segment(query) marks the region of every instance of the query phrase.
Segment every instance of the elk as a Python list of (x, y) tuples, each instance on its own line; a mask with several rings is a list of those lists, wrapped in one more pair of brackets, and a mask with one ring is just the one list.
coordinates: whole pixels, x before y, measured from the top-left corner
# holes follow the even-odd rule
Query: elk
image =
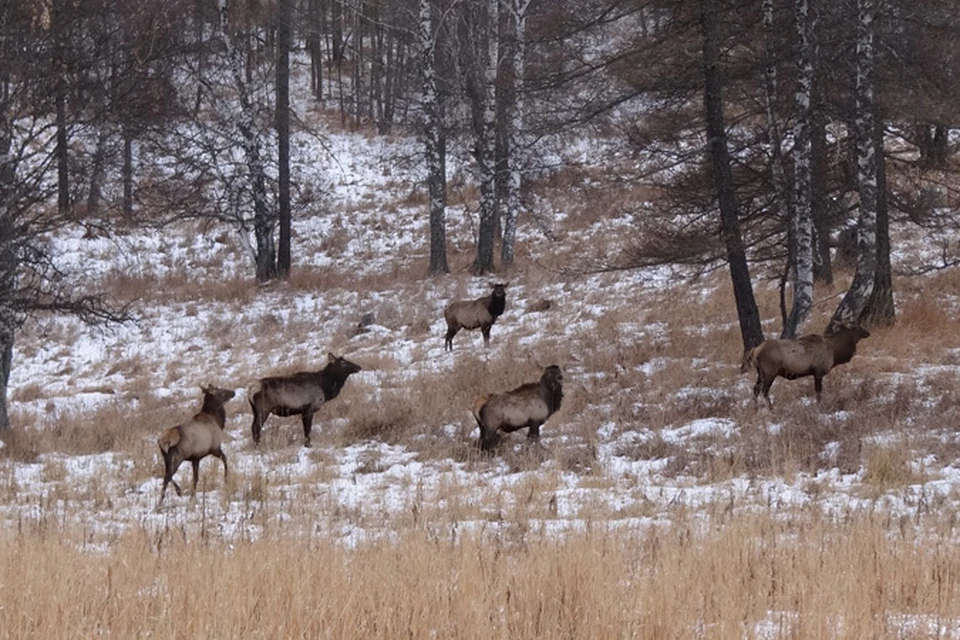
[(563, 376), (559, 367), (554, 364), (545, 368), (539, 381), (525, 384), (508, 392), (477, 397), (473, 406), (473, 414), (480, 429), (479, 445), (484, 452), (493, 448), (500, 442), (499, 430), (508, 433), (524, 428), (528, 428), (527, 438), (532, 441), (538, 440), (540, 426), (560, 408), (563, 396), (562, 385)]
[(341, 357), (328, 353), (328, 363), (322, 370), (298, 372), (288, 376), (270, 377), (259, 379), (248, 390), (248, 399), (253, 412), (252, 435), (255, 444), (259, 444), (263, 425), (271, 413), (284, 417), (295, 415), (301, 415), (304, 437), (304, 445), (309, 447), (312, 424), (314, 413), (325, 403), (337, 397), (349, 376), (362, 370), (360, 366)]
[(172, 483), (178, 496), (182, 495), (181, 486), (172, 478), (184, 460), (189, 460), (193, 465), (193, 492), (196, 494), (200, 461), (208, 455), (216, 456), (223, 461), (225, 480), (228, 472), (227, 458), (222, 449), (222, 440), (226, 414), (224, 405), (235, 396), (235, 391), (212, 386), (200, 386), (204, 395), (201, 410), (188, 421), (168, 429), (161, 435), (158, 441), (165, 465), (164, 477), (160, 500), (162, 504), (168, 485)]
[(510, 283), (491, 283), (492, 290), (491, 294), (474, 300), (452, 302), (444, 309), (444, 316), (447, 326), (444, 347), (445, 351), (453, 349), (453, 339), (460, 329), (472, 330), (480, 328), (485, 345), (489, 346), (490, 330), (497, 318), (504, 312), (506, 299), (505, 289)]
[(856, 353), (857, 343), (871, 334), (861, 327), (841, 326), (832, 331), (828, 330), (825, 334), (809, 334), (796, 339), (769, 339), (745, 352), (741, 364), (741, 373), (747, 373), (752, 366), (757, 371), (757, 380), (753, 389), (754, 403), (762, 392), (770, 408), (773, 408), (768, 392), (777, 376), (790, 380), (813, 375), (816, 398), (819, 403), (822, 395), (823, 378), (835, 367), (849, 362)]

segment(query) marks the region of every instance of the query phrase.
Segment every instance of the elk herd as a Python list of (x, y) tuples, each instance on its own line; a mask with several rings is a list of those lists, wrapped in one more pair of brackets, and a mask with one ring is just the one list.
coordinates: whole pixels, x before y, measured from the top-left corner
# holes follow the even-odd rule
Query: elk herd
[[(769, 389), (778, 376), (789, 380), (813, 375), (817, 402), (821, 400), (823, 379), (834, 367), (849, 362), (856, 352), (857, 343), (871, 334), (860, 327), (839, 326), (824, 333), (806, 335), (796, 339), (769, 339), (743, 353), (740, 372), (756, 371), (757, 378), (753, 391), (755, 405), (761, 392), (772, 410)], [(351, 374), (362, 371), (361, 366), (328, 352), (328, 363), (321, 370), (297, 372), (291, 375), (259, 378), (246, 391), (252, 414), (251, 434), (255, 444), (259, 445), (264, 424), (271, 414), (285, 417), (297, 415), (301, 417), (305, 446), (309, 446), (313, 417), (323, 404), (337, 397)], [(479, 428), (478, 446), (483, 451), (491, 451), (501, 442), (501, 434), (526, 428), (529, 441), (538, 442), (541, 426), (560, 409), (563, 397), (563, 373), (558, 365), (550, 365), (544, 369), (540, 378), (511, 390), (477, 396), (472, 407), (472, 414)], [(224, 405), (235, 396), (235, 391), (204, 385), (201, 410), (189, 420), (164, 431), (158, 441), (164, 464), (164, 474), (160, 504), (170, 483), (181, 496), (181, 486), (172, 478), (183, 461), (190, 461), (193, 469), (193, 491), (196, 492), (200, 460), (211, 455), (222, 459), (225, 479), (228, 472), (227, 458), (221, 447), (226, 416)], [(444, 340), (444, 351), (453, 350), (453, 339), (461, 329), (481, 331), (485, 345), (489, 345), (491, 328), (506, 309), (506, 283), (495, 283), (489, 295), (473, 300), (455, 301), (446, 306), (443, 314), (447, 329)]]

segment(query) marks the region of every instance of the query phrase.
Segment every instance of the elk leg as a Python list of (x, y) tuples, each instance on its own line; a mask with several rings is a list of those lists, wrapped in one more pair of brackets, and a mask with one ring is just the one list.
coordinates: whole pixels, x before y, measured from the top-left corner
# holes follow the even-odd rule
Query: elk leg
[(224, 452), (221, 449), (213, 453), (222, 460), (224, 468), (224, 478), (226, 481), (228, 474), (228, 465), (227, 458)]
[(480, 447), (482, 451), (489, 451), (497, 445), (500, 439), (497, 433), (489, 431), (485, 428), (481, 428), (480, 441)]
[(775, 375), (769, 379), (764, 379), (762, 386), (762, 391), (770, 409), (772, 409), (772, 402), (769, 396), (769, 392), (773, 382), (775, 379)]
[(534, 424), (529, 427), (527, 437), (531, 441), (539, 441), (540, 434), (539, 431), (541, 424)]
[(313, 416), (313, 412), (304, 412), (302, 415), (302, 421), (304, 436), (304, 446), (309, 447), (311, 446), (311, 441), (310, 437), (312, 425)]
[(160, 504), (162, 504), (168, 484), (173, 484), (178, 496), (182, 496), (182, 492), (180, 486), (173, 478), (182, 460), (177, 460), (175, 454), (167, 451), (164, 455), (165, 469), (163, 486), (161, 493)]
[(763, 380), (763, 374), (758, 369), (757, 380), (753, 388), (754, 405), (756, 405), (759, 396), (762, 390)]
[(489, 346), (490, 334), (491, 329), (491, 325), (486, 324), (481, 326), (481, 330), (485, 346)]
[(199, 459), (191, 460), (193, 471), (193, 494), (196, 495), (197, 491), (198, 478), (199, 472)]
[(821, 401), (822, 390), (823, 384), (823, 377), (814, 375), (814, 379), (816, 399), (818, 403)]
[(168, 484), (172, 484), (176, 491), (178, 496), (182, 496), (182, 492), (177, 482), (170, 477), (165, 476), (162, 489), (159, 503), (162, 504), (164, 499)]
[(253, 420), (251, 428), (253, 438), (255, 445), (260, 443), (262, 429), (264, 421), (264, 415), (254, 406), (252, 406), (253, 410)]
[(453, 351), (453, 338), (458, 333), (458, 328), (448, 327), (445, 337), (444, 350), (446, 351), (448, 350)]

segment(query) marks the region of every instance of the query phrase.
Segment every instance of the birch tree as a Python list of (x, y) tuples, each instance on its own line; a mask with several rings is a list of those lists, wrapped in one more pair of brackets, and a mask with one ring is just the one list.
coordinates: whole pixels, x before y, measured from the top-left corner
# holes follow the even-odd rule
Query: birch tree
[(125, 312), (112, 310), (98, 293), (77, 293), (79, 276), (60, 270), (45, 240), (46, 235), (73, 223), (71, 216), (65, 216), (50, 203), (57, 197), (57, 123), (44, 108), (56, 101), (56, 83), (44, 54), (50, 41), (35, 3), (22, 1), (0, 3), (0, 430), (11, 428), (7, 407), (7, 388), (13, 363), (14, 347), (17, 332), (30, 315), (39, 312), (72, 314), (89, 323), (127, 319)]
[(254, 208), (253, 228), (255, 239), (255, 251), (256, 279), (261, 283), (276, 277), (276, 254), (274, 242), (274, 231), (278, 218), (267, 198), (267, 182), (262, 150), (262, 142), (256, 126), (256, 114), (244, 70), (244, 51), (237, 47), (230, 29), (226, 0), (220, 0), (220, 26), (218, 34), (226, 54), (229, 72), (240, 110), (235, 124), (246, 162), (246, 167)]
[(875, 144), (874, 95), (874, 38), (875, 0), (857, 0), (856, 89), (856, 105), (855, 126), (859, 207), (857, 240), (858, 256), (854, 279), (828, 325), (834, 329), (837, 325), (856, 325), (860, 323), (873, 291), (877, 260), (877, 161)]
[(509, 8), (514, 24), (514, 45), (512, 58), (513, 68), (513, 102), (509, 120), (508, 157), (508, 173), (506, 203), (501, 250), (501, 267), (508, 268), (513, 264), (515, 239), (518, 219), (522, 209), (522, 172), (525, 166), (526, 143), (525, 138), (525, 74), (527, 38), (526, 34), (528, 14), (531, 0), (510, 0)]
[(810, 0), (795, 0), (795, 16), (798, 39), (798, 74), (795, 94), (794, 157), (794, 194), (791, 215), (791, 230), (793, 265), (792, 308), (783, 330), (782, 337), (790, 338), (796, 336), (812, 308), (813, 282), (813, 237), (811, 159), (812, 150), (811, 127), (811, 107), (815, 44), (813, 40), (814, 25), (810, 13)]
[(794, 217), (791, 188), (786, 175), (783, 146), (783, 137), (776, 111), (779, 84), (777, 69), (779, 44), (775, 24), (774, 0), (764, 0), (762, 7), (762, 18), (766, 55), (766, 64), (763, 71), (764, 83), (764, 105), (770, 144), (770, 168), (773, 184), (773, 201), (777, 208), (778, 218), (786, 220), (788, 225), (787, 240), (788, 251), (784, 271), (780, 283), (780, 302), (784, 337), (788, 332), (788, 317), (786, 309), (786, 287), (788, 280), (795, 284), (795, 269), (796, 243), (792, 221)]
[(430, 247), (429, 274), (449, 273), (446, 248), (446, 230), (445, 223), (446, 211), (445, 142), (442, 104), (438, 88), (436, 61), (436, 48), (439, 29), (434, 30), (432, 0), (419, 0), (419, 11), (417, 29), (417, 39), (419, 51), (422, 92), (421, 101), (424, 113), (423, 140), (427, 169)]
[(887, 186), (886, 165), (883, 153), (883, 137), (884, 129), (880, 118), (875, 116), (874, 146), (877, 157), (877, 188), (876, 239), (876, 267), (873, 290), (860, 321), (867, 326), (889, 326), (893, 324), (895, 316), (892, 281), (892, 269), (890, 255), (890, 245), (888, 203), (886, 195)]
[(484, 69), (484, 89), (482, 111), (482, 120), (475, 155), (480, 175), (480, 184), (479, 223), (476, 260), (473, 266), (474, 273), (478, 275), (492, 271), (494, 267), (493, 260), (497, 220), (496, 176), (496, 137), (497, 81), (499, 62), (499, 0), (486, 0), (486, 57)]
[(279, 240), (276, 273), (283, 278), (289, 276), (291, 265), (291, 207), (290, 184), (290, 64), (292, 0), (279, 0), (280, 11), (278, 18), (276, 84), (276, 120), (278, 147), (278, 196)]

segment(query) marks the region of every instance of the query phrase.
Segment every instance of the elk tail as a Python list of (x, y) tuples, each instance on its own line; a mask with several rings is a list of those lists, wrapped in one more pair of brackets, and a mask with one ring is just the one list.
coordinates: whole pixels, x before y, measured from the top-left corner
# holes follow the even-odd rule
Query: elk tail
[(178, 444), (181, 438), (181, 431), (180, 426), (167, 429), (160, 437), (157, 441), (162, 452), (165, 454), (170, 450), (170, 448)]
[(262, 390), (262, 381), (258, 380), (248, 385), (246, 392), (247, 398), (252, 404), (253, 397)]
[(489, 399), (490, 395), (484, 394), (476, 397), (473, 402), (471, 410), (474, 417), (478, 425), (482, 428), (482, 409)]

